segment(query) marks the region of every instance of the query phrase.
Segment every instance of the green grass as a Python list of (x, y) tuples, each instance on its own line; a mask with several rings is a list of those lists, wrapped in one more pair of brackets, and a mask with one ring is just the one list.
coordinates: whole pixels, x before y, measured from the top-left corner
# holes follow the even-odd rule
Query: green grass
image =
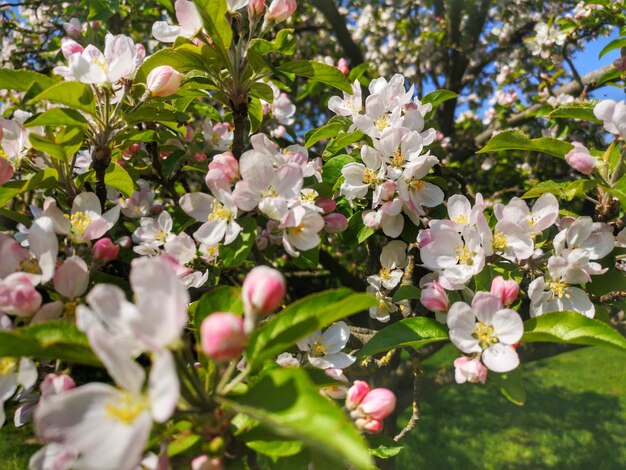
[(520, 407), (508, 402), (494, 387), (470, 384), (449, 386), (422, 405), (422, 419), (405, 441), (406, 449), (400, 454), (397, 467), (403, 469), (590, 469), (624, 469), (626, 464), (626, 447), (623, 440), (626, 435), (626, 353), (608, 349), (587, 348), (523, 366), (524, 382), (527, 393), (526, 405)]
[[(472, 384), (450, 386), (422, 405), (422, 418), (415, 429), (405, 438), (406, 449), (398, 456), (397, 469), (560, 469), (606, 470), (623, 468), (626, 461), (626, 376), (625, 372), (626, 353), (602, 348), (587, 348), (523, 366), (527, 396), (526, 405), (521, 407), (511, 404), (492, 387)], [(7, 424), (0, 431), (0, 470), (22, 470), (27, 468), (30, 456), (39, 447), (32, 435), (32, 425), (17, 429), (12, 424), (13, 407), (7, 406)], [(434, 361), (453, 357), (445, 349)]]

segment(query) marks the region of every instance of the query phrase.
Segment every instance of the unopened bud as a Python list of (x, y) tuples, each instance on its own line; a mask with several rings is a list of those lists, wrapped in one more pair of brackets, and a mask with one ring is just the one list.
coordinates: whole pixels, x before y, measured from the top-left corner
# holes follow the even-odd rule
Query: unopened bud
[(286, 288), (285, 280), (282, 274), (278, 271), (267, 266), (257, 266), (250, 271), (244, 280), (242, 288), (242, 293), (244, 305), (246, 312), (263, 315), (266, 315), (277, 309), (284, 299)]
[(210, 315), (204, 319), (201, 325), (201, 343), (203, 352), (209, 357), (217, 361), (228, 361), (234, 359), (240, 355), (246, 343), (246, 336), (244, 332), (243, 318), (235, 314), (224, 312), (217, 312)]
[(170, 66), (165, 65), (154, 67), (148, 75), (146, 82), (146, 86), (153, 96), (165, 97), (176, 93), (180, 87), (182, 81), (183, 75), (176, 71)]
[(428, 284), (421, 292), (420, 297), (420, 302), (429, 310), (435, 312), (444, 312), (448, 310), (449, 304), (449, 300), (445, 291), (438, 281), (434, 281)]
[(345, 231), (348, 227), (348, 220), (343, 214), (339, 213), (333, 213), (328, 215), (324, 216), (324, 230), (328, 233), (332, 234), (339, 233)]
[(519, 284), (514, 280), (504, 280), (502, 276), (498, 276), (493, 279), (490, 292), (495, 295), (500, 299), (503, 306), (507, 306), (513, 303), (517, 299), (519, 292)]
[(92, 253), (94, 258), (104, 263), (106, 263), (117, 259), (120, 249), (120, 245), (115, 244), (111, 239), (107, 238), (101, 238), (93, 245), (92, 249)]
[(296, 9), (297, 5), (295, 0), (273, 0), (268, 9), (267, 16), (268, 20), (276, 22), (281, 22), (285, 20), (291, 16)]

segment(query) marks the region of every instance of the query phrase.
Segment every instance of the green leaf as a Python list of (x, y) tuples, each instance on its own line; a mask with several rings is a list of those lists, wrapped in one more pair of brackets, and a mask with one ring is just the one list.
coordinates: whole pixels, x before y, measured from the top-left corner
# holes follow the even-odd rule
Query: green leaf
[(16, 70), (0, 68), (0, 89), (5, 90), (13, 90), (27, 92), (34, 85), (39, 87), (40, 92), (56, 83), (54, 80), (44, 75), (28, 70)]
[(0, 331), (0, 357), (18, 357), (23, 356), (44, 359), (57, 360), (94, 366), (99, 366), (100, 362), (90, 349), (88, 341), (85, 335), (77, 329), (75, 325), (66, 321), (51, 321), (17, 329)]
[(55, 135), (54, 140), (35, 134), (30, 134), (29, 139), (32, 147), (35, 149), (45, 153), (58, 160), (67, 161), (79, 150), (83, 142), (83, 131), (79, 128), (70, 128), (69, 130), (60, 132)]
[(127, 171), (118, 164), (113, 162), (108, 167), (105, 174), (105, 184), (116, 189), (124, 194), (125, 196), (130, 197), (134, 191), (134, 183)]
[(303, 441), (287, 440), (255, 440), (253, 441), (246, 441), (246, 446), (260, 454), (275, 458), (288, 457), (298, 454), (302, 449), (303, 445)]
[(53, 108), (37, 115), (25, 122), (24, 127), (47, 126), (54, 126), (52, 127), (64, 126), (87, 127), (89, 122), (76, 110), (68, 108)]
[(522, 132), (518, 130), (509, 130), (500, 133), (491, 138), (485, 147), (476, 153), (480, 153), (493, 152), (507, 150), (526, 150), (539, 152), (563, 158), (566, 153), (573, 149), (573, 145), (557, 139), (546, 137), (531, 139)]
[(278, 32), (274, 40), (268, 41), (258, 38), (253, 39), (250, 43), (250, 49), (261, 55), (265, 55), (271, 52), (279, 52), (285, 55), (294, 55), (296, 48), (295, 38), (293, 34), (293, 29), (283, 29)]
[(374, 234), (374, 230), (364, 225), (362, 218), (362, 211), (358, 211), (348, 218), (348, 228), (339, 235), (343, 243), (353, 246), (362, 243)]
[(332, 186), (334, 186), (339, 178), (342, 176), (342, 170), (344, 166), (355, 161), (354, 158), (347, 155), (339, 155), (334, 157), (329, 160), (323, 165), (322, 172), (322, 178), (324, 182)]
[(191, 44), (185, 44), (174, 49), (168, 48), (160, 50), (148, 57), (142, 64), (136, 74), (135, 79), (135, 83), (145, 83), (148, 75), (151, 70), (158, 66), (167, 65), (182, 73), (188, 72), (194, 70), (204, 70), (210, 68), (210, 65), (205, 59), (204, 51), (208, 46), (199, 47)]
[(524, 404), (526, 399), (526, 392), (521, 379), (522, 375), (520, 368), (518, 368), (506, 374), (501, 374), (490, 372), (488, 376), (488, 381), (494, 384), (507, 399), (513, 403), (520, 406)]
[(246, 356), (251, 367), (256, 367), (264, 361), (277, 355), (314, 332), (332, 323), (355, 313), (368, 309), (376, 304), (375, 298), (368, 294), (354, 293), (348, 289), (337, 289), (310, 295), (290, 305), (270, 320), (255, 330), (251, 335), (247, 349)]
[(578, 119), (591, 122), (600, 123), (603, 121), (597, 119), (593, 113), (593, 110), (598, 101), (593, 101), (586, 100), (582, 101), (577, 101), (565, 104), (560, 106), (548, 115), (551, 118), (563, 118)]
[(219, 258), (223, 266), (227, 268), (232, 268), (240, 265), (246, 260), (254, 244), (256, 237), (257, 224), (255, 219), (251, 218), (241, 218), (236, 221), (244, 228), (240, 233), (235, 241), (227, 245), (220, 246)]
[(420, 298), (421, 290), (415, 286), (409, 285), (403, 285), (398, 288), (398, 290), (393, 294), (392, 298), (393, 302), (398, 302), (402, 300), (409, 299), (414, 299), (419, 300)]
[(345, 131), (347, 127), (341, 122), (331, 122), (314, 130), (309, 133), (307, 133), (305, 146), (309, 148), (317, 143), (322, 140), (332, 138), (338, 136), (339, 133)]
[(262, 425), (270, 429), (278, 435), (290, 439), (299, 439), (314, 452), (322, 455), (333, 463), (335, 468), (344, 468), (346, 461), (355, 469), (373, 469), (373, 462), (368, 452), (368, 448), (365, 441), (350, 419), (335, 403), (321, 396), (305, 371), (299, 368), (275, 368), (265, 375), (243, 396), (238, 396), (236, 400), (220, 399), (224, 404), (239, 412), (244, 413), (260, 421)]
[(550, 342), (597, 346), (604, 346), (626, 350), (626, 338), (610, 326), (600, 321), (586, 317), (580, 313), (567, 311), (549, 313), (524, 321), (524, 334), (520, 342)]
[(370, 447), (370, 454), (378, 458), (385, 459), (393, 457), (399, 454), (404, 448), (402, 445), (400, 445), (391, 438), (387, 436), (379, 434), (374, 435), (368, 435), (367, 437)]
[(347, 133), (339, 135), (331, 140), (328, 144), (324, 150), (323, 155), (323, 159), (327, 160), (334, 155), (342, 151), (348, 146), (353, 144), (363, 139), (365, 135), (360, 131), (354, 131), (356, 132)]
[(106, 20), (113, 16), (118, 10), (120, 5), (120, 0), (88, 0), (89, 7), (89, 11), (88, 20)]
[(241, 288), (228, 286), (219, 286), (206, 293), (197, 301), (190, 306), (190, 312), (193, 317), (196, 327), (199, 328), (202, 320), (212, 313), (220, 311), (225, 312), (230, 312), (238, 314), (243, 314), (243, 303), (241, 295)]
[(292, 258), (293, 261), (296, 266), (301, 269), (316, 269), (319, 263), (319, 254), (320, 248), (319, 246), (310, 250), (300, 252), (300, 256)]
[(230, 47), (232, 40), (232, 30), (229, 22), (226, 16), (228, 11), (227, 0), (193, 0), (203, 20), (204, 27), (208, 34), (216, 45), (225, 51)]
[(35, 173), (30, 179), (26, 180), (24, 186), (22, 187), (20, 192), (24, 192), (33, 190), (38, 189), (43, 189), (54, 188), (58, 183), (59, 176), (57, 170), (53, 168), (45, 168)]
[(273, 91), (271, 87), (265, 83), (261, 82), (254, 82), (250, 87), (249, 91), (249, 95), (256, 98), (262, 99), (269, 103), (272, 103), (274, 99)]
[(91, 88), (88, 84), (72, 81), (63, 81), (47, 88), (32, 99), (32, 103), (44, 100), (65, 105), (75, 109), (80, 110), (92, 115), (96, 115), (96, 109), (94, 96)]
[(599, 54), (599, 58), (601, 58), (606, 54), (616, 49), (620, 49), (621, 48), (626, 47), (626, 38), (620, 38), (613, 40), (610, 42), (603, 48)]
[(256, 98), (251, 98), (248, 104), (248, 117), (250, 124), (250, 133), (254, 133), (258, 131), (262, 123), (263, 119), (263, 115), (262, 106), (260, 100)]
[(425, 317), (410, 317), (388, 326), (379, 331), (375, 336), (368, 341), (360, 351), (358, 355), (360, 357), (370, 356), (382, 352), (386, 352), (392, 349), (407, 347), (411, 347), (416, 350), (430, 343), (444, 341), (448, 339), (448, 332), (446, 327), (442, 324), (433, 319)]
[(436, 90), (425, 95), (421, 100), (422, 104), (431, 104), (433, 108), (444, 102), (458, 97), (458, 94), (448, 90), (442, 89), (440, 90)]
[(346, 92), (347, 93), (352, 93), (352, 88), (350, 84), (343, 74), (336, 67), (313, 61), (299, 60), (281, 65), (280, 70), (289, 73), (315, 80)]
[(594, 180), (581, 179), (573, 181), (558, 182), (550, 180), (542, 182), (537, 184), (523, 195), (522, 198), (536, 198), (545, 193), (551, 193), (563, 200), (570, 201), (575, 197), (581, 197), (595, 189), (598, 183)]

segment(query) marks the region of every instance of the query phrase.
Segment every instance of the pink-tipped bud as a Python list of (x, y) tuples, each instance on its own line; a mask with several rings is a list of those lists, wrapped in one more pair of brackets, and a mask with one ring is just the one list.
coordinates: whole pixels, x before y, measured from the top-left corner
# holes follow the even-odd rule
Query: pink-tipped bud
[(332, 234), (339, 233), (345, 231), (348, 227), (348, 220), (343, 214), (339, 213), (333, 213), (328, 215), (324, 216), (324, 230), (328, 233)]
[(420, 297), (420, 302), (429, 310), (435, 312), (444, 312), (448, 310), (450, 302), (448, 297), (445, 291), (439, 282), (435, 280), (427, 285), (421, 292)]
[(353, 384), (349, 389), (346, 395), (346, 399), (345, 404), (349, 410), (353, 410), (357, 408), (360, 404), (364, 398), (371, 390), (371, 389), (368, 383), (364, 381), (356, 380)]
[(191, 470), (223, 470), (223, 465), (221, 459), (217, 457), (211, 458), (206, 455), (200, 455), (192, 460), (191, 465)]
[(206, 161), (207, 160), (207, 156), (206, 153), (198, 152), (196, 153), (195, 153), (193, 157), (195, 161), (200, 162)]
[(471, 358), (462, 356), (454, 360), (455, 372), (455, 381), (460, 384), (467, 382), (474, 383), (480, 382), (484, 384), (487, 378), (487, 369), (478, 358)]
[(356, 426), (363, 431), (373, 434), (374, 433), (379, 433), (383, 428), (383, 422), (382, 420), (367, 418), (359, 418), (355, 420)]
[(82, 35), (82, 31), (83, 27), (81, 22), (76, 18), (72, 18), (69, 22), (63, 23), (63, 27), (68, 35), (69, 36), (74, 38), (78, 38)]
[(347, 61), (343, 58), (340, 58), (338, 62), (337, 67), (344, 75), (348, 75), (350, 71)]
[(101, 238), (93, 245), (92, 249), (92, 253), (94, 258), (104, 263), (106, 263), (117, 259), (120, 249), (120, 245), (115, 244), (111, 239), (107, 238)]
[(248, 312), (262, 315), (266, 315), (277, 309), (284, 299), (286, 291), (286, 284), (283, 275), (278, 271), (267, 266), (257, 266), (250, 271), (244, 280), (242, 288), (242, 293), (245, 310)]
[(271, 21), (277, 22), (281, 22), (285, 20), (290, 17), (297, 8), (297, 4), (295, 0), (273, 0), (268, 9), (267, 15), (267, 19)]
[(0, 281), (0, 311), (10, 315), (29, 317), (36, 313), (41, 306), (42, 302), (41, 294), (36, 290), (34, 281), (31, 275), (20, 272), (8, 275), (3, 281)]
[(61, 41), (61, 51), (65, 59), (69, 59), (70, 56), (77, 53), (82, 53), (84, 49), (83, 46), (78, 43), (72, 39), (68, 38), (63, 38)]
[(424, 247), (432, 242), (432, 238), (430, 229), (423, 229), (418, 232), (417, 240), (417, 244), (420, 249)]
[(130, 236), (123, 236), (116, 241), (117, 244), (124, 248), (130, 248), (133, 246), (133, 242)]
[(205, 355), (217, 361), (228, 361), (234, 359), (240, 355), (245, 345), (247, 337), (244, 332), (244, 325), (243, 318), (232, 313), (221, 312), (217, 312), (210, 315), (204, 319), (201, 325), (201, 341), (202, 349)]
[(336, 202), (332, 199), (320, 198), (316, 201), (316, 205), (319, 207), (323, 210), (325, 214), (329, 214), (335, 211), (336, 207)]
[(507, 306), (513, 303), (517, 299), (519, 292), (519, 284), (514, 280), (504, 280), (502, 276), (498, 276), (493, 279), (490, 292), (500, 298), (501, 302), (503, 306)]
[(394, 411), (396, 404), (396, 395), (388, 389), (384, 388), (377, 388), (372, 390), (366, 395), (358, 406), (358, 410), (370, 418), (381, 420), (390, 415)]
[(251, 0), (248, 4), (248, 13), (249, 17), (254, 17), (262, 14), (264, 10), (265, 6), (265, 0)]
[(239, 164), (237, 160), (230, 151), (215, 155), (209, 165), (209, 170), (220, 170), (229, 183), (233, 183), (239, 180)]
[(582, 144), (578, 142), (572, 142), (574, 148), (565, 155), (566, 162), (574, 169), (585, 175), (590, 175), (593, 171), (597, 160), (590, 154), (588, 149)]
[(75, 383), (69, 375), (63, 374), (59, 375), (53, 374), (48, 374), (42, 382), (40, 386), (41, 392), (41, 397), (44, 398), (51, 396), (60, 394), (76, 387)]
[(4, 185), (7, 182), (11, 179), (14, 173), (13, 168), (11, 164), (7, 159), (0, 157), (0, 186)]
[(158, 66), (151, 70), (147, 77), (146, 84), (147, 89), (151, 92), (153, 96), (164, 97), (169, 96), (177, 92), (180, 87), (182, 81), (183, 75), (176, 71), (170, 66), (164, 65), (166, 66)]

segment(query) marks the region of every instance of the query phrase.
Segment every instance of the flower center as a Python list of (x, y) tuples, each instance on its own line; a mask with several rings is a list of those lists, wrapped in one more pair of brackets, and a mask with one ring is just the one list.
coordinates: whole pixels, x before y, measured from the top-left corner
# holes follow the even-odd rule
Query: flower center
[(552, 281), (548, 283), (548, 287), (552, 292), (554, 296), (560, 298), (567, 297), (565, 290), (568, 286), (568, 283), (564, 281)]
[(20, 262), (18, 267), (18, 271), (21, 271), (33, 274), (41, 274), (41, 271), (38, 262), (36, 258), (30, 258), (24, 260)]
[(89, 215), (82, 211), (78, 211), (69, 216), (67, 214), (63, 215), (70, 220), (71, 227), (70, 229), (73, 234), (81, 238), (86, 229), (90, 224), (93, 220)]
[(492, 242), (492, 246), (495, 251), (503, 251), (506, 249), (507, 245), (507, 237), (500, 231), (495, 229)]
[(479, 341), (480, 345), (483, 349), (487, 349), (488, 347), (499, 342), (493, 327), (485, 324), (481, 322), (477, 322), (473, 334), (473, 336)]
[(394, 153), (392, 156), (391, 161), (391, 165), (395, 167), (402, 167), (404, 164), (406, 159), (400, 148), (398, 148)]
[(311, 346), (310, 351), (310, 352), (312, 356), (317, 357), (322, 356), (326, 354), (326, 349), (324, 343), (321, 341), (315, 340)]
[(379, 183), (380, 181), (375, 171), (372, 170), (368, 168), (366, 168), (364, 173), (363, 180), (364, 183), (369, 185), (373, 185)]
[(133, 423), (141, 413), (147, 410), (148, 406), (144, 399), (141, 396), (127, 392), (120, 392), (120, 395), (113, 401), (106, 404), (105, 408), (109, 418), (117, 420), (124, 424), (129, 425)]
[(468, 248), (464, 245), (460, 245), (455, 248), (455, 256), (458, 262), (464, 264), (469, 265), (473, 265), (473, 259), (474, 253)]
[(389, 120), (387, 116), (384, 114), (374, 121), (374, 124), (377, 129), (382, 132), (389, 124)]
[(78, 303), (74, 301), (70, 301), (64, 304), (64, 316), (65, 318), (74, 319), (76, 316), (76, 311), (78, 304)]
[(426, 183), (421, 180), (413, 179), (415, 180), (411, 180), (408, 184), (409, 188), (413, 191), (419, 191), (423, 190), (426, 186)]
[(17, 362), (14, 358), (6, 357), (5, 357), (0, 359), (0, 376), (8, 375), (14, 372), (16, 368), (17, 364)]
[(469, 221), (468, 217), (466, 215), (462, 214), (452, 219), (452, 220), (454, 223), (462, 225), (467, 225)]
[(391, 280), (391, 270), (387, 268), (381, 268), (381, 270), (379, 272), (379, 276), (383, 281), (387, 281)]
[(305, 204), (315, 204), (316, 195), (313, 193), (301, 193), (300, 198), (301, 202)]
[(228, 220), (232, 218), (232, 213), (221, 204), (215, 204), (212, 212), (208, 217), (208, 221), (215, 220)]

